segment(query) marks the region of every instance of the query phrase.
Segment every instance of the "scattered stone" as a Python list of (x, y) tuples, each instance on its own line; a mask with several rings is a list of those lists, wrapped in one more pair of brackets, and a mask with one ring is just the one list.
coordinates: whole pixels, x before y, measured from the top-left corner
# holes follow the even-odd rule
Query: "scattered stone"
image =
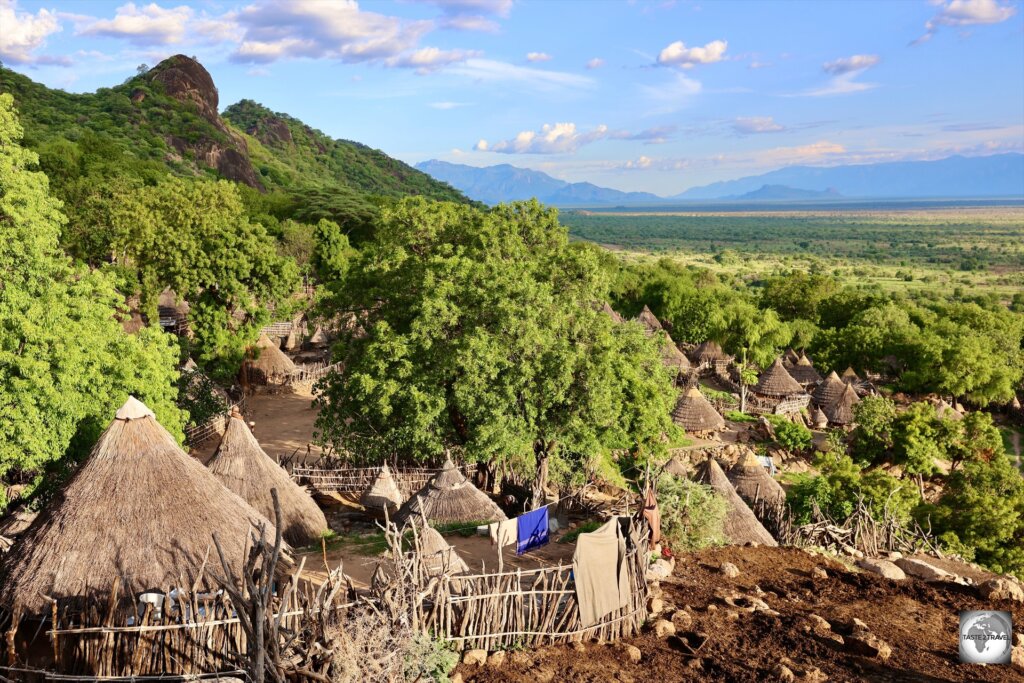
[(621, 648), (632, 663), (639, 663), (642, 658), (641, 650), (635, 646), (628, 644), (622, 644)]
[(812, 577), (820, 579), (827, 579), (828, 575), (827, 571), (821, 567), (815, 566), (811, 571)]
[(579, 652), (583, 652), (587, 649), (583, 642), (579, 641), (573, 641), (569, 646), (575, 651)]
[(832, 628), (830, 623), (828, 621), (816, 614), (812, 614), (807, 617), (811, 623), (811, 627), (812, 631), (819, 635), (831, 632)]
[(653, 581), (666, 578), (671, 575), (674, 567), (672, 563), (664, 559), (658, 559), (649, 566), (646, 573), (648, 580)]
[(699, 671), (703, 669), (703, 664), (701, 658), (693, 658), (688, 660), (686, 666), (690, 669), (695, 671)]
[(795, 680), (795, 675), (792, 670), (783, 664), (779, 664), (775, 668), (772, 673), (780, 681), (787, 683), (793, 683)]
[(1014, 634), (1015, 646), (1020, 647), (1024, 647), (1024, 633), (1020, 632)]
[(661, 599), (656, 597), (651, 599), (649, 605), (649, 611), (652, 615), (656, 616), (660, 614), (664, 611), (664, 601)]
[(869, 657), (876, 657), (886, 662), (891, 655), (891, 647), (884, 641), (869, 631), (862, 629), (857, 629), (852, 633), (844, 637), (845, 647), (848, 652)]
[(522, 650), (518, 650), (510, 653), (508, 658), (511, 665), (525, 667), (532, 667), (534, 663), (534, 659), (532, 654), (530, 651)]
[(463, 683), (463, 678), (461, 674), (456, 672), (449, 676), (449, 683)]
[(893, 562), (888, 560), (867, 558), (859, 560), (855, 563), (860, 568), (892, 580), (906, 580), (906, 574), (902, 569)]
[(500, 668), (504, 666), (506, 658), (506, 652), (501, 650), (491, 653), (487, 658), (486, 663), (489, 667), (496, 668)]
[(887, 558), (889, 561), (894, 562), (899, 559), (903, 558), (903, 554), (897, 551), (893, 551), (888, 553)]
[(472, 649), (466, 651), (463, 656), (463, 664), (481, 666), (486, 662), (488, 658), (486, 650), (478, 649)]
[(855, 631), (858, 630), (870, 631), (870, 629), (866, 623), (858, 618), (854, 617), (850, 623), (851, 629)]
[(718, 607), (718, 606), (714, 604), (710, 604), (705, 608), (707, 612), (717, 612), (719, 608)]
[(1024, 589), (1016, 582), (1007, 577), (999, 577), (988, 580), (979, 586), (979, 592), (983, 598), (991, 600), (1010, 600), (1018, 602), (1024, 602)]
[(735, 578), (740, 575), (740, 571), (736, 565), (730, 562), (724, 562), (721, 566), (721, 573), (729, 578)]
[(738, 621), (740, 616), (739, 612), (732, 610), (726, 610), (725, 615), (726, 621), (731, 622)]
[(1024, 670), (1024, 646), (1017, 646), (1012, 648), (1011, 653), (1011, 665), (1023, 670)]
[(828, 676), (822, 672), (818, 667), (811, 667), (805, 671), (801, 677), (801, 680), (807, 683), (824, 683), (828, 680)]
[(896, 565), (907, 574), (928, 581), (948, 581), (955, 576), (922, 560), (913, 558), (901, 558), (896, 561)]
[(654, 631), (657, 637), (664, 638), (674, 634), (676, 630), (672, 622), (664, 619), (659, 619), (654, 622)]
[(676, 610), (671, 616), (671, 621), (677, 631), (689, 629), (692, 625), (693, 622), (692, 615), (688, 612), (684, 610)]

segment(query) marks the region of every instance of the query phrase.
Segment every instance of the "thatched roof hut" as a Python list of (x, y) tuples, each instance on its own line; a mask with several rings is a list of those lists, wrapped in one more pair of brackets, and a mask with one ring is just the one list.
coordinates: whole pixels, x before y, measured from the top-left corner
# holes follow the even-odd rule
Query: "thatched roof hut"
[(859, 382), (860, 378), (851, 366), (847, 366), (849, 367), (842, 373), (841, 377), (842, 381), (849, 383), (850, 382)]
[(236, 410), (228, 420), (220, 445), (208, 465), (209, 469), (227, 488), (235, 493), (268, 519), (274, 516), (274, 510), (271, 489), (277, 489), (282, 515), (282, 534), (286, 541), (294, 546), (308, 545), (318, 540), (329, 528), (324, 514), (314, 501), (261, 447), (240, 414)]
[(690, 369), (690, 363), (686, 355), (682, 353), (668, 334), (666, 333), (662, 342), (661, 351), (661, 356), (664, 366), (684, 372)]
[(803, 393), (804, 389), (790, 374), (785, 368), (780, 357), (761, 375), (757, 384), (754, 388), (754, 393), (762, 396), (782, 398)]
[(85, 595), (87, 591), (109, 591), (115, 580), (129, 583), (122, 594), (145, 590), (162, 590), (201, 578), (195, 576), (206, 557), (217, 558), (211, 537), (215, 531), (228, 559), (242, 561), (254, 526), (265, 524), (269, 535), (275, 533), (272, 525), (246, 502), (223, 486), (200, 462), (186, 455), (145, 405), (130, 397), (95, 445), (89, 457), (65, 487), (62, 495), (50, 503), (14, 546), (0, 567), (0, 607), (23, 609), (26, 614), (49, 613), (51, 600)]
[(728, 359), (729, 357), (717, 342), (708, 340), (702, 343), (693, 351), (693, 360), (698, 363), (711, 362)]
[(664, 329), (661, 323), (646, 304), (636, 318), (636, 321), (640, 323), (644, 326), (646, 334), (650, 336)]
[(492, 522), (507, 520), (506, 515), (484, 492), (476, 488), (448, 457), (438, 473), (428, 481), (426, 485), (403, 505), (396, 516), (396, 522), (401, 524), (419, 516), (421, 512), (429, 523)]
[(671, 415), (674, 423), (678, 425), (688, 432), (695, 433), (715, 431), (725, 428), (725, 422), (723, 418), (714, 407), (703, 395), (695, 385), (684, 391), (680, 397)]
[(799, 361), (800, 355), (796, 351), (791, 348), (787, 348), (783, 355), (783, 359), (787, 366), (794, 365)]
[(361, 494), (360, 503), (366, 508), (372, 510), (386, 510), (392, 515), (402, 504), (404, 498), (389, 468), (385, 462), (369, 487)]
[(267, 379), (282, 377), (289, 375), (297, 370), (294, 364), (267, 335), (263, 334), (256, 343), (256, 347), (259, 351), (259, 356), (250, 361), (250, 367), (260, 372)]
[(820, 406), (826, 405), (836, 400), (842, 394), (845, 389), (845, 384), (836, 372), (832, 371), (815, 389), (812, 396), (816, 404)]
[(695, 471), (697, 480), (711, 487), (726, 499), (727, 506), (724, 533), (729, 543), (739, 545), (752, 542), (767, 546), (777, 546), (777, 543), (738, 494), (715, 459), (709, 456), (704, 462), (698, 464)]
[(607, 315), (616, 323), (624, 323), (624, 318), (611, 307), (607, 302), (603, 302), (599, 310)]
[(963, 420), (964, 416), (945, 400), (941, 400), (936, 407), (936, 416), (940, 419), (946, 419), (956, 421)]
[(727, 476), (738, 494), (749, 504), (753, 504), (755, 500), (762, 500), (772, 503), (785, 502), (785, 493), (781, 486), (767, 471), (754, 452), (748, 449), (736, 465), (730, 468)]
[(796, 362), (786, 369), (792, 378), (804, 387), (809, 387), (818, 384), (822, 379), (820, 375), (813, 366), (810, 360), (801, 352)]
[(820, 407), (812, 405), (809, 409), (809, 418), (812, 427), (816, 429), (825, 429), (828, 425), (828, 419), (826, 414)]
[(835, 400), (831, 403), (821, 406), (830, 423), (836, 425), (848, 425), (854, 423), (854, 406), (861, 401), (851, 384), (847, 384), (844, 389), (843, 393)]
[(443, 573), (456, 574), (467, 573), (469, 568), (465, 561), (459, 556), (454, 547), (450, 545), (436, 529), (427, 525), (417, 525), (417, 533), (419, 537), (421, 558), (429, 574), (438, 575)]

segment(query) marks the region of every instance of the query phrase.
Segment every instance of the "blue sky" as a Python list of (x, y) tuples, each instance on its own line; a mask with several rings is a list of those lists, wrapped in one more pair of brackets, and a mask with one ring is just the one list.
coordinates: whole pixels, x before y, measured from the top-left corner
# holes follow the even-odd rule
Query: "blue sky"
[(79, 92), (119, 83), (141, 63), (152, 64), (174, 53), (194, 54), (210, 71), (219, 88), (221, 107), (247, 97), (299, 118), (333, 136), (361, 141), (411, 163), (433, 158), (480, 166), (505, 163), (542, 170), (563, 179), (663, 194), (794, 164), (828, 165), (1024, 151), (1024, 17), (1020, 3), (1010, 0), (908, 0), (861, 2), (685, 2), (517, 0), (443, 0), (358, 3), (344, 0), (115, 2), (0, 0), (0, 60), (46, 85)]

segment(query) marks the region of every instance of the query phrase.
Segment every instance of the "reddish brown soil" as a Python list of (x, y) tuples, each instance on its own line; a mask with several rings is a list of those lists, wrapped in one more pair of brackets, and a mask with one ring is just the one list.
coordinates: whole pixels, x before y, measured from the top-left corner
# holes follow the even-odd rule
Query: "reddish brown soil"
[[(937, 586), (911, 579), (898, 583), (871, 574), (850, 572), (839, 563), (794, 549), (726, 547), (679, 557), (673, 578), (662, 583), (666, 604), (693, 607), (692, 632), (707, 633), (708, 639), (695, 658), (686, 656), (668, 639), (658, 639), (651, 631), (626, 641), (642, 650), (642, 661), (634, 665), (621, 647), (591, 643), (580, 648), (556, 646), (512, 654), (500, 669), (461, 665), (457, 670), (467, 683), (502, 682), (543, 683), (550, 681), (778, 681), (772, 670), (786, 656), (799, 680), (813, 680), (801, 675), (815, 667), (831, 681), (910, 681), (933, 683), (959, 681), (1024, 681), (1020, 668), (959, 664), (957, 654), (958, 615), (961, 610), (994, 609), (1012, 610), (1014, 624), (1024, 624), (1024, 607), (1020, 603), (982, 601), (973, 588), (954, 585)], [(871, 630), (893, 648), (888, 662), (847, 653), (834, 642), (805, 630), (813, 613), (837, 625), (855, 617), (865, 621)], [(761, 596), (780, 616), (740, 612), (737, 621), (728, 620), (729, 607), (713, 595), (717, 589), (731, 589), (752, 595), (755, 585), (769, 593)], [(742, 573), (735, 579), (727, 579), (717, 570), (725, 560), (734, 563)], [(810, 571), (817, 565), (827, 570), (828, 578), (813, 578)]]

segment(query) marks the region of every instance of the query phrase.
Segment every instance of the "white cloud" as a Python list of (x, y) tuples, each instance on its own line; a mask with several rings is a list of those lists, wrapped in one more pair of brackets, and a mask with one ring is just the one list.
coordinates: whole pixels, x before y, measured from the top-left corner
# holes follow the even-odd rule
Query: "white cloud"
[(596, 57), (587, 61), (586, 65), (585, 65), (588, 70), (598, 69), (604, 66), (605, 62), (602, 58), (596, 58)]
[(773, 64), (769, 62), (764, 62), (756, 60), (751, 61), (748, 68), (753, 69), (759, 69), (768, 68), (773, 66)]
[(544, 62), (552, 60), (552, 56), (546, 53), (542, 52), (529, 52), (526, 56), (527, 61), (532, 63), (537, 62)]
[(184, 5), (166, 9), (154, 3), (138, 7), (134, 2), (129, 2), (117, 8), (113, 19), (96, 19), (85, 22), (78, 32), (83, 35), (95, 35), (125, 39), (144, 46), (155, 44), (176, 44), (181, 42), (186, 34), (186, 28), (193, 15), (193, 9)]
[(910, 44), (920, 44), (930, 39), (937, 31), (940, 26), (962, 26), (1000, 23), (1009, 19), (1016, 14), (1016, 8), (1011, 4), (1006, 4), (993, 0), (938, 0), (932, 3), (940, 7), (939, 12), (925, 24), (926, 33)]
[(448, 65), (464, 61), (470, 58), (480, 56), (480, 52), (460, 50), (443, 50), (433, 47), (425, 47), (390, 58), (384, 62), (389, 66), (394, 66), (412, 68), (416, 69), (418, 74), (428, 73)]
[(637, 132), (610, 129), (607, 125), (601, 124), (587, 131), (579, 130), (575, 123), (567, 123), (544, 124), (539, 131), (522, 131), (511, 139), (491, 144), (485, 140), (480, 140), (473, 149), (480, 151), (487, 151), (511, 154), (567, 154), (576, 152), (579, 148), (600, 140), (619, 140), (642, 141), (648, 144), (657, 144), (665, 142), (676, 130), (675, 126), (666, 126), (651, 128)]
[(497, 33), (500, 29), (498, 22), (481, 15), (456, 15), (443, 18), (440, 23), (443, 28), (462, 31), (471, 31), (489, 33)]
[(54, 59), (49, 57), (37, 57), (32, 53), (44, 46), (47, 37), (61, 30), (57, 15), (49, 10), (41, 9), (35, 14), (28, 12), (18, 12), (16, 0), (0, 0), (0, 57), (12, 63), (23, 64), (44, 62)]
[(439, 102), (433, 102), (428, 105), (432, 108), (440, 110), (449, 110), (469, 106), (470, 103), (446, 101), (441, 101)]
[[(389, 59), (400, 61), (403, 54), (415, 50), (421, 37), (434, 27), (431, 21), (414, 21), (361, 10), (355, 0), (341, 0), (335, 3), (328, 3), (317, 0), (291, 0), (282, 3), (262, 2), (247, 6), (237, 14), (237, 21), (244, 30), (242, 42), (232, 56), (233, 61), (262, 63), (289, 58), (327, 58), (350, 62), (383, 62)], [(413, 55), (407, 55), (405, 61), (412, 65)]]
[(497, 33), (500, 29), (500, 24), (491, 17), (505, 18), (509, 15), (513, 4), (513, 0), (428, 0), (440, 8), (444, 16), (440, 20), (440, 27), (455, 30)]
[(737, 117), (734, 121), (732, 125), (733, 130), (737, 133), (742, 135), (781, 132), (787, 129), (774, 120), (772, 116), (766, 117)]
[(835, 75), (840, 75), (852, 72), (862, 71), (878, 64), (880, 60), (878, 55), (859, 54), (848, 57), (842, 58), (824, 63), (823, 68), (826, 72)]
[(449, 68), (448, 73), (460, 75), (481, 82), (513, 82), (540, 90), (588, 89), (594, 86), (594, 80), (588, 77), (575, 74), (516, 65), (504, 62), (479, 58), (472, 58)]
[(657, 60), (658, 64), (688, 69), (700, 64), (709, 64), (718, 62), (722, 60), (727, 48), (727, 42), (722, 40), (715, 40), (702, 47), (695, 47), (687, 48), (682, 41), (675, 41), (662, 50), (659, 54)]
[(863, 82), (856, 80), (860, 75), (880, 62), (878, 55), (864, 54), (859, 54), (826, 62), (822, 66), (823, 70), (834, 77), (827, 84), (822, 87), (796, 94), (796, 96), (818, 97), (839, 95), (865, 91), (875, 88), (878, 84)]

